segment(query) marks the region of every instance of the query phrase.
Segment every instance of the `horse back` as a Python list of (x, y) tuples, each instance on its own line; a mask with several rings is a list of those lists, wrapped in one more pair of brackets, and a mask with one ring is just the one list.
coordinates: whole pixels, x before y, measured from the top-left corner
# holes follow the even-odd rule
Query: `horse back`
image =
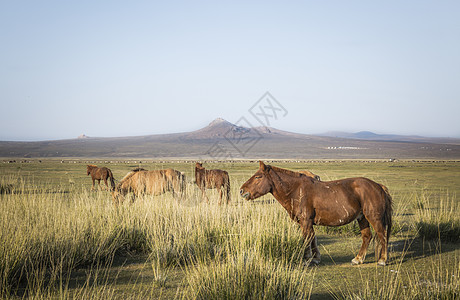
[(325, 182), (315, 182), (309, 192), (307, 199), (306, 206), (314, 210), (316, 215), (314, 220), (319, 224), (337, 226), (346, 224), (352, 221), (361, 214), (365, 215), (372, 213), (383, 214), (385, 210), (385, 192), (381, 185), (369, 179), (362, 177), (357, 177)]

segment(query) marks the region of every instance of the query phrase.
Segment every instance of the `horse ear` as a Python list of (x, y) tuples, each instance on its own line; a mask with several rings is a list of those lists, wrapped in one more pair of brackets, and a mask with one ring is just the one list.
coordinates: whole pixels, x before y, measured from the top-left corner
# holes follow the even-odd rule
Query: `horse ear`
[(262, 162), (264, 161), (259, 161), (259, 165), (261, 170), (266, 170), (266, 165)]

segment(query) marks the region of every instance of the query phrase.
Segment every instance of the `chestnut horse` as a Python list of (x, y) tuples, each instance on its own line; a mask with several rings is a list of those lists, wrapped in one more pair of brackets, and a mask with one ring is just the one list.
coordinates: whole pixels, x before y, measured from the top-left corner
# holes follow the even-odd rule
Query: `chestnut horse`
[(123, 201), (127, 193), (133, 192), (134, 196), (131, 202), (134, 202), (136, 196), (144, 194), (159, 195), (171, 191), (174, 197), (176, 197), (176, 191), (180, 192), (180, 195), (183, 196), (185, 191), (185, 177), (181, 172), (172, 169), (168, 169), (148, 171), (142, 168), (138, 168), (131, 171), (122, 179), (119, 182), (112, 192), (113, 201), (116, 204)]
[(219, 199), (219, 206), (222, 201), (223, 190), (225, 190), (226, 196), (226, 203), (228, 204), (230, 200), (230, 182), (228, 172), (223, 170), (215, 169), (211, 170), (207, 170), (203, 167), (201, 163), (196, 163), (195, 170), (195, 179), (196, 183), (202, 192), (203, 198), (205, 198), (207, 203), (209, 200), (205, 192), (206, 188), (208, 189), (218, 189), (220, 198)]
[(98, 185), (100, 188), (100, 181), (103, 180), (108, 190), (108, 186), (107, 179), (110, 179), (112, 190), (115, 186), (115, 184), (113, 175), (110, 169), (103, 167), (100, 168), (95, 165), (87, 165), (87, 176), (91, 174), (92, 182), (92, 189), (90, 190), (94, 190), (95, 182), (95, 180), (98, 180)]
[(372, 235), (369, 224), (374, 228), (378, 238), (376, 256), (378, 260), (378, 265), (384, 266), (387, 262), (388, 256), (388, 243), (390, 236), (392, 224), (392, 199), (387, 190), (377, 183), (369, 179), (361, 177), (324, 182), (319, 181), (299, 173), (264, 164), (261, 160), (259, 170), (246, 182), (242, 185), (240, 193), (243, 198), (250, 200), (257, 198), (270, 192), (287, 211), (290, 217), (300, 225), (305, 239), (311, 246), (313, 253), (312, 263), (320, 263), (320, 255), (317, 245), (313, 225), (340, 226), (351, 222), (356, 219), (360, 227), (362, 238), (362, 245), (356, 257), (352, 260), (352, 264), (363, 264)]

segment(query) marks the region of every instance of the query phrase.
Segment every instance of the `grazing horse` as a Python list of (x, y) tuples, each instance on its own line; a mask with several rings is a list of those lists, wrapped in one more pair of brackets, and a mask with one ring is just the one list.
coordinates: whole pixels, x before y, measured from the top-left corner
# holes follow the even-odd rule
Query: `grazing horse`
[(100, 168), (95, 165), (87, 165), (87, 176), (91, 174), (92, 182), (92, 189), (90, 190), (94, 190), (95, 182), (95, 180), (98, 180), (98, 185), (100, 188), (100, 183), (101, 179), (105, 181), (104, 182), (108, 190), (108, 186), (107, 179), (110, 179), (112, 190), (115, 186), (115, 184), (113, 175), (110, 169), (103, 167)]
[(287, 211), (290, 217), (300, 225), (305, 239), (311, 246), (313, 253), (312, 263), (320, 263), (320, 254), (317, 247), (313, 225), (336, 226), (344, 225), (357, 219), (362, 234), (362, 245), (356, 257), (352, 260), (352, 264), (363, 264), (372, 235), (369, 224), (374, 228), (378, 238), (376, 256), (378, 260), (378, 265), (384, 266), (387, 262), (388, 256), (388, 243), (390, 236), (392, 224), (392, 199), (387, 190), (378, 183), (363, 177), (338, 180), (326, 182), (318, 181), (303, 174), (264, 164), (260, 161), (259, 170), (246, 182), (242, 185), (240, 193), (243, 198), (250, 200), (257, 198), (270, 192)]
[(203, 198), (205, 198), (207, 203), (210, 202), (208, 198), (205, 191), (207, 187), (207, 189), (218, 189), (220, 198), (219, 199), (219, 206), (222, 201), (223, 190), (225, 190), (226, 196), (226, 203), (228, 204), (230, 200), (230, 182), (228, 172), (223, 170), (216, 169), (210, 170), (206, 170), (202, 165), (202, 164), (197, 162), (195, 168), (195, 179), (196, 183), (202, 192)]
[(123, 201), (126, 194), (133, 191), (134, 197), (131, 202), (134, 202), (136, 196), (144, 194), (159, 195), (171, 191), (175, 198), (177, 190), (182, 197), (185, 192), (185, 176), (180, 172), (173, 169), (168, 169), (148, 171), (142, 168), (138, 168), (131, 171), (122, 179), (119, 182), (112, 193), (113, 200), (115, 204)]

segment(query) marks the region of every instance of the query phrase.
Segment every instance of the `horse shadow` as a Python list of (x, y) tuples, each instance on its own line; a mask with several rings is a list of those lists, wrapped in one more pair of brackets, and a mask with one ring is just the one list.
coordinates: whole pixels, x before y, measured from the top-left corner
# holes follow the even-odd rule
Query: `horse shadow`
[[(387, 264), (389, 266), (407, 262), (410, 261), (416, 261), (440, 254), (444, 254), (458, 250), (459, 246), (458, 243), (446, 242), (435, 240), (425, 240), (418, 237), (409, 236), (405, 237), (396, 237), (389, 241), (389, 260)], [(326, 250), (327, 248), (332, 247), (338, 242), (337, 240), (338, 236), (334, 236), (320, 235), (318, 238), (318, 245), (322, 255), (321, 262), (317, 267), (346, 264), (351, 264), (351, 261), (354, 257), (352, 252), (349, 254), (329, 254)], [(375, 241), (372, 241), (369, 247), (364, 265), (376, 263), (374, 245)], [(361, 243), (357, 243), (354, 252), (355, 250), (354, 256), (358, 251)]]

